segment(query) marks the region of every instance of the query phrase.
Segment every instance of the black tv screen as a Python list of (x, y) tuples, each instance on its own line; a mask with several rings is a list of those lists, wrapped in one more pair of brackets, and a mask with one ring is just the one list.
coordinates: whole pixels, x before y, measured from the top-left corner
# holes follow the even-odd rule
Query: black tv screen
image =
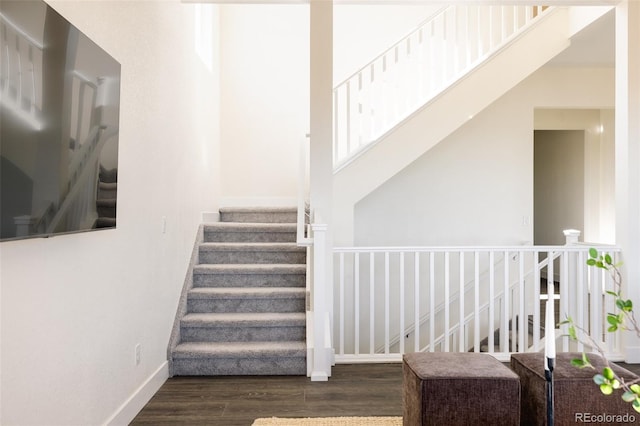
[(47, 4), (39, 0), (1, 0), (0, 5), (0, 187), (0, 240), (9, 240), (116, 227), (120, 77), (120, 64)]

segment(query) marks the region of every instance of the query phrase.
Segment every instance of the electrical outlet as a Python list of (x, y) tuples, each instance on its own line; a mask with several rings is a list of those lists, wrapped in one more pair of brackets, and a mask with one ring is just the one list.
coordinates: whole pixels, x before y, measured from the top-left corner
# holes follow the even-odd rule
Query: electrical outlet
[(137, 343), (135, 347), (135, 364), (138, 365), (140, 364), (141, 360), (141, 344)]

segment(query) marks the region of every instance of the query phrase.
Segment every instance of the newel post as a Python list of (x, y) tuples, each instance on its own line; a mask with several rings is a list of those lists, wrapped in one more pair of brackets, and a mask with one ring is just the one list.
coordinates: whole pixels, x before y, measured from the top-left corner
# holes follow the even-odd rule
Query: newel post
[(566, 245), (569, 246), (575, 245), (578, 243), (581, 232), (580, 230), (570, 229), (562, 231), (564, 233), (566, 240)]
[[(578, 299), (583, 300), (584, 294), (578, 294), (585, 291), (586, 287), (577, 282), (580, 276), (579, 270), (584, 268), (583, 262), (579, 261), (580, 257), (579, 252), (572, 250), (567, 250), (561, 266), (561, 282), (560, 287), (561, 295), (560, 318), (562, 321), (567, 315), (576, 318), (582, 318), (582, 314), (578, 305)], [(563, 231), (566, 241), (566, 247), (578, 246), (581, 230), (568, 229)], [(569, 338), (563, 337), (562, 341), (563, 351), (569, 351)], [(560, 325), (563, 335), (568, 335), (568, 324)]]
[(327, 278), (326, 255), (326, 235), (328, 227), (326, 224), (312, 224), (311, 226), (314, 238), (313, 255), (313, 276), (311, 298), (312, 296), (313, 324), (313, 356), (311, 376), (311, 381), (327, 381), (331, 373), (331, 365), (332, 361), (329, 354), (330, 344), (327, 348), (326, 340), (330, 336), (330, 332), (327, 328), (328, 325), (326, 319), (328, 311), (327, 300), (327, 286), (328, 282)]

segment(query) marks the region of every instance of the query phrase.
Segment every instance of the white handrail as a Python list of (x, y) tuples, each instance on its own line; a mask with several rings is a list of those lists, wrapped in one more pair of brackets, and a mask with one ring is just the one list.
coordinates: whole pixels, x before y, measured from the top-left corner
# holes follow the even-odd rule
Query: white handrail
[(307, 202), (308, 188), (308, 175), (309, 153), (309, 134), (307, 134), (299, 147), (299, 165), (298, 188), (297, 223), (297, 246), (310, 246), (313, 242), (307, 224), (311, 222), (310, 217), (309, 203)]
[(334, 168), (338, 169), (414, 112), (437, 96), (492, 55), (514, 40), (550, 9), (539, 6), (517, 6), (453, 5), (441, 10), (400, 41), (389, 48), (334, 88)]

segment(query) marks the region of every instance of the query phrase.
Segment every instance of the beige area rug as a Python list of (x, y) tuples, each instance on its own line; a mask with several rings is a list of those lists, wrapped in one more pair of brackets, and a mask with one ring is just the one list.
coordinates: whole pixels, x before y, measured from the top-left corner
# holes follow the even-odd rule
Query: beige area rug
[(257, 419), (253, 422), (253, 426), (402, 426), (402, 417), (336, 417), (314, 418), (261, 418)]

